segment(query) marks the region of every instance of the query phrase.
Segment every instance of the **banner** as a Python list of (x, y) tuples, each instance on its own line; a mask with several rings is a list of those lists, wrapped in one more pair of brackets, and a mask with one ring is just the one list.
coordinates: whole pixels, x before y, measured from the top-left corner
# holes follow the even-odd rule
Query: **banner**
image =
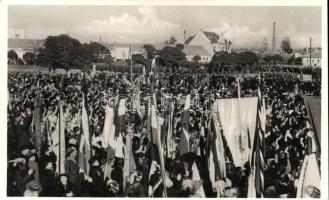
[(313, 130), (316, 134), (317, 138), (317, 147), (320, 148), (321, 140), (321, 97), (317, 96), (305, 96), (303, 97), (306, 108), (308, 114), (309, 120), (312, 126)]
[(250, 98), (245, 98), (221, 99), (214, 101), (214, 108), (215, 114), (219, 115), (220, 122), (223, 128), (225, 137), (229, 148), (232, 155), (234, 164), (238, 167), (242, 167), (249, 159), (251, 153), (251, 149), (253, 141), (250, 138), (254, 138), (256, 121), (257, 105), (257, 97)]
[(302, 166), (300, 175), (298, 183), (297, 193), (296, 197), (299, 198), (320, 198), (320, 172), (318, 164), (316, 159), (316, 155), (317, 154), (313, 153), (309, 155), (306, 155)]

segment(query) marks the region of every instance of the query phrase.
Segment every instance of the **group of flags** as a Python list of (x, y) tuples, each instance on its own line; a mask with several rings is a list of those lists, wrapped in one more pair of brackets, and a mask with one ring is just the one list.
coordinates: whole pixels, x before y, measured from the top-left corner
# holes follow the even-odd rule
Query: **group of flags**
[[(212, 184), (216, 185), (217, 181), (226, 181), (226, 158), (223, 140), (223, 136), (231, 153), (234, 165), (243, 168), (248, 161), (251, 169), (248, 182), (248, 197), (257, 198), (264, 197), (265, 142), (265, 125), (266, 121), (265, 102), (259, 86), (257, 97), (241, 98), (219, 99), (214, 102), (212, 109), (212, 116), (207, 128), (207, 155), (209, 175)], [(151, 196), (159, 185), (165, 183), (165, 157), (172, 158), (176, 149), (174, 138), (174, 103), (171, 102), (170, 108), (163, 118), (158, 114), (156, 99), (152, 81), (147, 115), (147, 136), (150, 140), (152, 147), (152, 165), (148, 175), (150, 179), (156, 168), (160, 171), (158, 182), (150, 186)], [(132, 134), (127, 134), (126, 125), (126, 99), (119, 99), (119, 104), (116, 109), (107, 105), (105, 112), (105, 118), (102, 137), (102, 147), (107, 149), (107, 160), (105, 168), (104, 177), (111, 178), (112, 165), (116, 157), (124, 160), (124, 187), (127, 183), (130, 174), (136, 167), (131, 146)], [(316, 152), (310, 151), (305, 157), (301, 170), (298, 187), (297, 196), (301, 197), (314, 196), (320, 186), (320, 172), (316, 158)], [(89, 128), (88, 108), (87, 108), (85, 96), (82, 102), (78, 160), (79, 166), (87, 175), (90, 167), (88, 161), (93, 154), (91, 146), (91, 138)], [(58, 174), (65, 173), (65, 127), (62, 103), (59, 103), (58, 117), (54, 131), (49, 135), (52, 147), (57, 158), (56, 162), (58, 166), (56, 170)], [(180, 120), (182, 127), (178, 149), (178, 154), (183, 155), (191, 151), (190, 146), (190, 132), (189, 127), (190, 121), (191, 95), (186, 95), (184, 108)], [(315, 134), (313, 145), (319, 146), (320, 135), (319, 120), (315, 114), (320, 104), (309, 98), (305, 98), (305, 102)], [(40, 104), (37, 97), (33, 118), (33, 126), (36, 137), (34, 142), (41, 147), (40, 132)], [(133, 99), (134, 109), (140, 118), (144, 118), (140, 108), (139, 89)], [(193, 175), (193, 181), (200, 181), (200, 175), (195, 162), (192, 167)], [(162, 195), (167, 196), (165, 187)], [(203, 187), (199, 192), (204, 196)]]

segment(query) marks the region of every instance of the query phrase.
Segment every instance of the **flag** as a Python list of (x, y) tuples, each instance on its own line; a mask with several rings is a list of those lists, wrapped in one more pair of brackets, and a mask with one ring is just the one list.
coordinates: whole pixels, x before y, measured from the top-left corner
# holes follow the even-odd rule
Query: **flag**
[[(195, 162), (194, 162), (192, 166), (192, 180), (194, 183), (199, 182), (201, 182), (202, 181), (200, 177), (199, 171)], [(202, 183), (198, 189), (197, 187), (195, 193), (197, 197), (204, 198), (206, 198), (204, 190)], [(198, 184), (193, 184), (196, 185)]]
[(103, 144), (102, 142), (103, 148), (107, 148), (107, 160), (105, 165), (104, 174), (104, 178), (106, 177), (110, 178), (111, 170), (112, 172), (112, 167), (111, 167), (114, 161), (115, 147), (115, 139), (114, 141), (115, 133), (114, 114), (114, 109), (111, 107), (107, 105), (106, 107), (105, 114), (105, 118), (102, 136), (103, 140)]
[(173, 102), (172, 101), (171, 106), (169, 112), (167, 115), (167, 134), (165, 134), (165, 138), (166, 144), (165, 143), (166, 149), (166, 154), (167, 158), (172, 158), (172, 155), (175, 150), (174, 141), (173, 130), (174, 130), (173, 126), (173, 122), (174, 106)]
[(190, 95), (187, 95), (186, 98), (184, 108), (181, 119), (182, 128), (182, 132), (180, 136), (179, 148), (179, 152), (181, 156), (186, 153), (189, 152), (189, 137), (190, 139), (189, 133), (190, 107)]
[(213, 117), (210, 123), (210, 131), (208, 135), (209, 147), (208, 160), (208, 164), (209, 176), (211, 181), (214, 186), (216, 182), (220, 180), (225, 180), (226, 176), (226, 170), (225, 155), (223, 142), (221, 132), (222, 130), (220, 126), (218, 121)]
[(315, 152), (310, 154), (305, 156), (301, 169), (300, 176), (299, 176), (297, 192), (296, 197), (299, 198), (320, 198), (320, 170), (317, 161)]
[(254, 137), (253, 147), (251, 159), (251, 172), (249, 177), (248, 192), (248, 198), (263, 198), (264, 192), (264, 167), (265, 163), (264, 159), (265, 147), (265, 125), (266, 121), (265, 106), (264, 100), (261, 94), (260, 88), (258, 86), (258, 93), (257, 114), (256, 127)]
[(56, 156), (56, 167), (57, 165), (56, 171), (58, 174), (62, 174), (65, 173), (65, 156), (66, 158), (65, 150), (66, 152), (65, 145), (65, 134), (64, 132), (65, 126), (64, 122), (62, 105), (60, 102), (59, 107), (59, 111), (57, 119), (55, 130), (51, 135), (52, 147), (53, 145), (54, 152)]
[(89, 172), (90, 166), (88, 162), (91, 156), (90, 136), (89, 133), (89, 121), (88, 117), (85, 103), (85, 99), (83, 97), (82, 104), (82, 109), (81, 126), (80, 141), (79, 145), (78, 162), (79, 167), (87, 174), (89, 174)]
[(155, 58), (153, 58), (152, 61), (151, 65), (151, 69), (154, 69), (156, 66)]
[(34, 143), (36, 148), (39, 153), (41, 153), (42, 140), (41, 137), (41, 123), (40, 108), (41, 110), (40, 100), (38, 96), (34, 99), (34, 104), (33, 121), (33, 125), (34, 139), (35, 139)]
[(321, 97), (313, 96), (305, 96), (303, 97), (306, 108), (308, 115), (309, 120), (312, 126), (314, 132), (316, 136), (317, 147), (320, 148), (321, 138)]
[(125, 190), (125, 188), (129, 180), (129, 177), (132, 172), (136, 169), (136, 166), (133, 154), (132, 145), (132, 136), (133, 138), (132, 132), (128, 132), (128, 133), (126, 136), (126, 142), (124, 151), (125, 155), (124, 160), (124, 177), (123, 190)]
[(251, 151), (252, 143), (249, 138), (253, 138), (255, 131), (256, 119), (257, 111), (257, 97), (251, 98), (243, 98), (221, 99), (214, 101), (214, 112), (219, 116), (220, 122), (223, 128), (223, 132), (232, 156), (234, 164), (238, 167), (242, 167), (249, 159)]

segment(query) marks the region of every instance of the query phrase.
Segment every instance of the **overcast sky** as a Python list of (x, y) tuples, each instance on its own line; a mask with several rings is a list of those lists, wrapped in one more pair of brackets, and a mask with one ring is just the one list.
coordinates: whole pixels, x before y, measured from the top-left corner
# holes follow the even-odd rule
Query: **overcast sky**
[(239, 7), (217, 6), (155, 6), (151, 7), (139, 6), (9, 6), (8, 15), (8, 29), (21, 29), (25, 30), (25, 36), (29, 38), (44, 38), (49, 35), (56, 35), (62, 33), (66, 33), (78, 39), (82, 42), (93, 40), (98, 41), (101, 35), (102, 41), (111, 42), (142, 42), (146, 43), (151, 42), (162, 42), (173, 35), (179, 40), (183, 40), (183, 30), (187, 30), (187, 37), (196, 33), (201, 29), (213, 31), (231, 40), (234, 46), (248, 46), (267, 39), (270, 44), (272, 40), (272, 23), (276, 20), (277, 47), (282, 38), (289, 37), (293, 47), (307, 47), (309, 44), (309, 38), (311, 35), (314, 46), (321, 46), (321, 7)]

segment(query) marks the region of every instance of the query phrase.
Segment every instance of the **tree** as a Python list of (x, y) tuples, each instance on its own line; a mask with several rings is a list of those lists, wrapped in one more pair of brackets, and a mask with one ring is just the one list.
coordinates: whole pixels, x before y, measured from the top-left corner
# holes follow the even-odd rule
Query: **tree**
[(156, 51), (156, 50), (153, 45), (149, 44), (145, 44), (143, 47), (146, 51), (148, 60), (149, 59), (153, 59), (155, 57)]
[(288, 54), (291, 54), (293, 50), (292, 51), (290, 40), (291, 39), (287, 38), (283, 40), (282, 40), (281, 44), (280, 48), (281, 46), (282, 51)]
[(184, 48), (184, 45), (180, 43), (178, 43), (177, 45), (176, 43), (176, 48), (180, 49), (181, 50), (185, 49)]
[(146, 65), (146, 61), (145, 57), (141, 54), (133, 54), (132, 57), (134, 63), (141, 64), (145, 66)]
[(14, 50), (10, 50), (9, 52), (8, 50), (8, 56), (7, 54), (8, 58), (8, 61), (11, 63), (16, 63), (16, 62), (18, 59), (18, 55)]
[(185, 61), (186, 59), (185, 54), (182, 50), (182, 49), (178, 47), (166, 46), (159, 52), (159, 56), (157, 60), (160, 65), (165, 66), (172, 65), (176, 65), (181, 61)]
[(200, 55), (196, 55), (193, 57), (193, 61), (198, 62), (201, 60), (201, 56)]
[(221, 52), (217, 52), (214, 54), (210, 63), (211, 66), (221, 66), (225, 65), (233, 63), (232, 62), (232, 58), (231, 54), (227, 53), (229, 52), (219, 51)]
[(299, 57), (295, 59), (294, 64), (297, 65), (302, 65), (302, 59), (303, 58)]
[(35, 60), (35, 55), (31, 52), (26, 52), (23, 56), (23, 58), (24, 62), (28, 65), (33, 65)]
[(287, 61), (287, 64), (292, 65), (295, 63), (295, 57), (294, 56), (290, 56)]
[(168, 41), (167, 39), (165, 42), (165, 44), (174, 45), (177, 41), (177, 39), (175, 37), (171, 36)]
[(51, 67), (60, 67), (65, 68), (69, 66), (74, 66), (72, 65), (77, 64), (76, 61), (81, 59), (82, 58), (78, 58), (81, 51), (80, 46), (81, 48), (81, 43), (76, 39), (72, 38), (68, 35), (62, 34), (63, 35), (55, 36), (51, 36), (47, 37), (44, 43), (44, 47), (39, 50), (40, 51), (38, 60), (43, 64), (48, 65)]
[(280, 54), (276, 54), (274, 55), (269, 55), (265, 57), (265, 60), (270, 63), (275, 64), (283, 63), (283, 61), (284, 61), (282, 56)]
[(248, 51), (244, 51), (246, 52), (242, 52), (238, 54), (236, 59), (238, 59), (239, 63), (243, 65), (249, 64), (250, 65), (257, 63), (258, 63), (259, 59), (259, 57), (254, 52)]

